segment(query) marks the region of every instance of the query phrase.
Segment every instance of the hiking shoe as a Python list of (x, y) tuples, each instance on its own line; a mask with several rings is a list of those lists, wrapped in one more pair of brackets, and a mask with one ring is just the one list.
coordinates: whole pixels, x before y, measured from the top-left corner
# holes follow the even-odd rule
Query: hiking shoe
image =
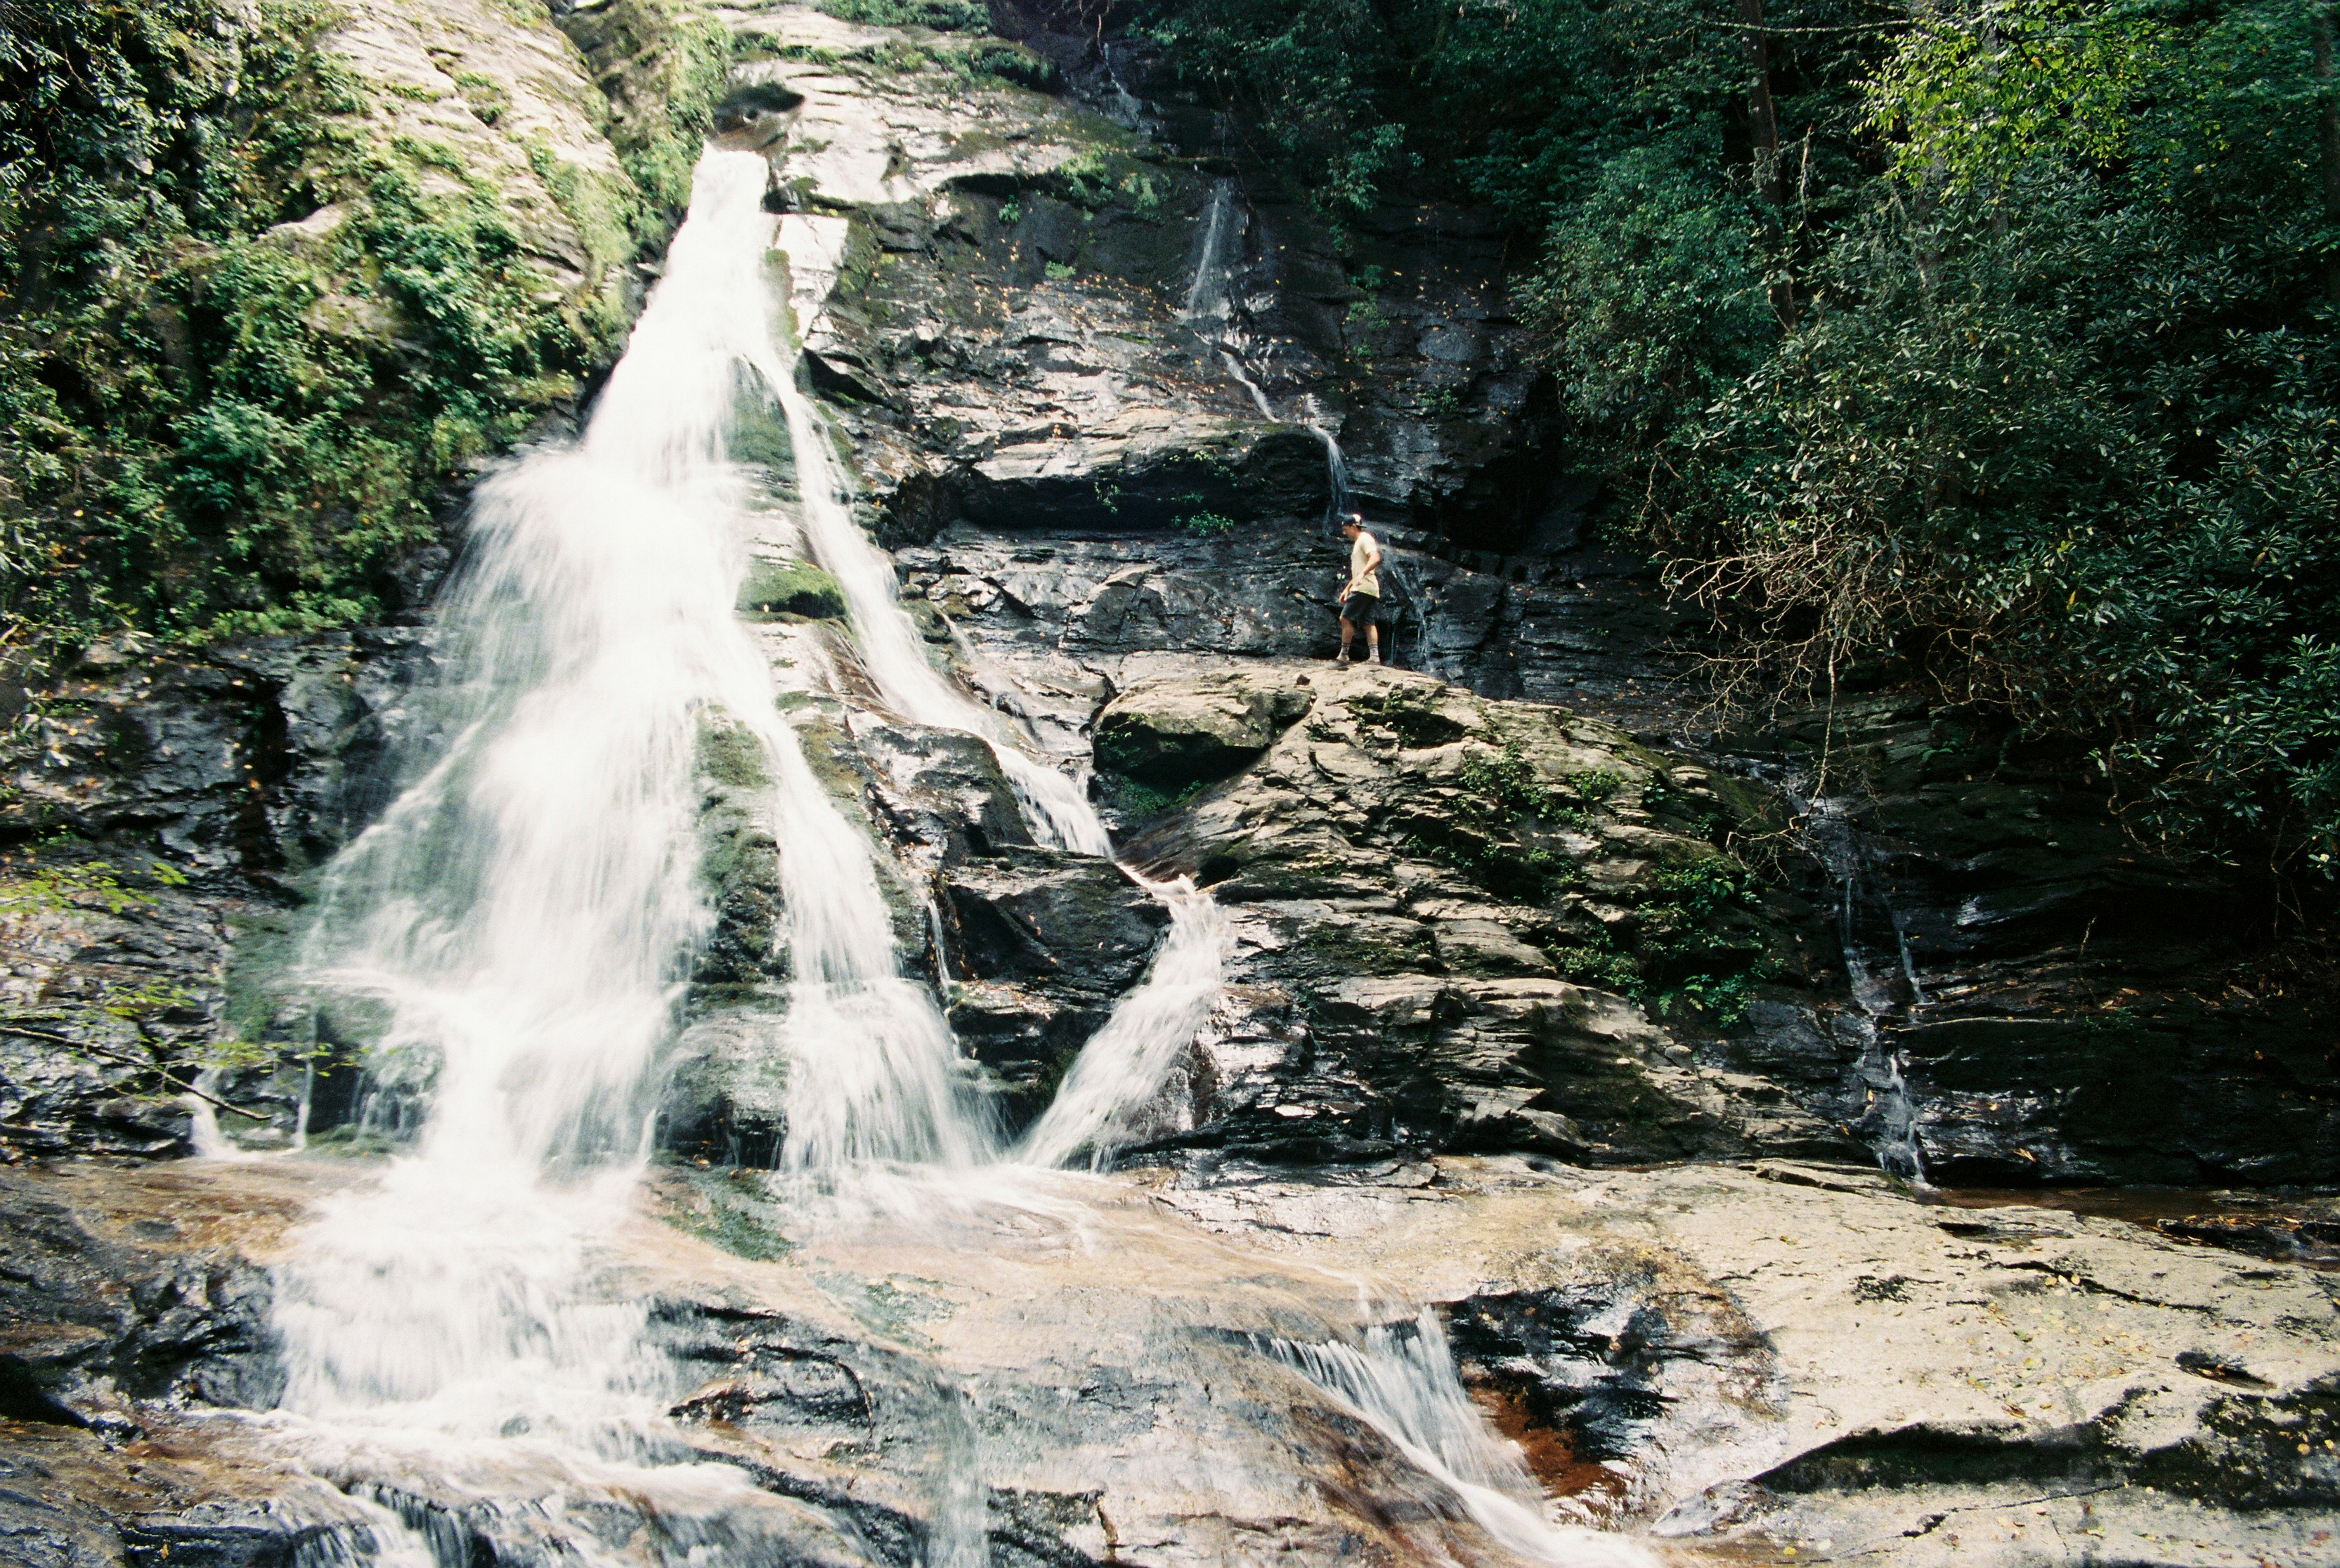
[(1383, 661), (1377, 651), (1369, 655), (1364, 662), (1371, 666), (1378, 666), (1382, 665)]
[(1344, 650), (1335, 656), (1334, 662), (1336, 666), (1349, 666), (1352, 662), (1351, 656)]

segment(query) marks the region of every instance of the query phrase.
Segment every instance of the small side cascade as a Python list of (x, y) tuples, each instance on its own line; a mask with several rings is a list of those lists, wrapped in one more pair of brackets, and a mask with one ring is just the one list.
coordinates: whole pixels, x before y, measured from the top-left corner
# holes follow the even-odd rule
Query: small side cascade
[(1552, 1506), (1530, 1476), (1516, 1446), (1493, 1435), (1463, 1388), (1442, 1326), (1433, 1310), (1424, 1307), (1413, 1321), (1367, 1326), (1355, 1343), (1335, 1340), (1313, 1345), (1255, 1335), (1254, 1346), (1353, 1410), (1425, 1474), (1444, 1486), (1497, 1547), (1526, 1562), (1561, 1568), (1654, 1568), (1650, 1553), (1631, 1543), (1553, 1518)]
[(1170, 912), (1173, 929), (1145, 982), (1122, 1003), (1076, 1060), (1049, 1107), (1026, 1135), (1017, 1153), (1027, 1163), (1046, 1167), (1065, 1166), (1086, 1155), (1092, 1169), (1106, 1169), (1130, 1116), (1154, 1096), (1175, 1066), (1179, 1054), (1207, 1020), (1224, 984), (1224, 954), (1229, 939), (1226, 915), (1207, 892), (1184, 878), (1166, 883), (1146, 883), (1146, 887)]
[(1349, 510), (1350, 484), (1349, 470), (1344, 453), (1316, 398), (1312, 393), (1305, 400), (1307, 428), (1316, 435), (1325, 449), (1328, 472), (1328, 521), (1334, 523)]
[[(1902, 1054), (1889, 1042), (1880, 1022), (1891, 1014), (1925, 1002), (1902, 915), (1864, 880), (1865, 855), (1841, 796), (1805, 799), (1790, 790), (1790, 804), (1805, 821), (1809, 835), (1837, 889), (1839, 944), (1846, 966), (1849, 991), (1862, 1014), (1858, 1023), (1867, 1043), (1855, 1071), (1869, 1102), (1859, 1125), (1871, 1141), (1882, 1170), (1921, 1188), (1928, 1186), (1917, 1109), (1907, 1088)], [(1859, 912), (1867, 899), (1880, 906), (1895, 937), (1894, 953), (1881, 971), (1862, 932)]]
[[(1237, 226), (1231, 217), (1236, 199), (1234, 181), (1223, 179), (1215, 185), (1205, 213), (1202, 239), (1183, 314), (1187, 323), (1207, 337), (1235, 381), (1244, 389), (1264, 420), (1283, 421), (1249, 369), (1230, 284), (1233, 271), (1227, 256)], [(1332, 532), (1351, 508), (1350, 470), (1344, 449), (1321, 402), (1312, 392), (1303, 399), (1301, 424), (1318, 439), (1325, 452), (1328, 501), (1324, 526)], [(1385, 552), (1383, 571), (1403, 587), (1403, 601), (1415, 608), (1417, 646), (1426, 645), (1426, 623), (1422, 615), (1420, 587), (1402, 565)], [(1394, 664), (1401, 624), (1393, 617), (1383, 656)]]

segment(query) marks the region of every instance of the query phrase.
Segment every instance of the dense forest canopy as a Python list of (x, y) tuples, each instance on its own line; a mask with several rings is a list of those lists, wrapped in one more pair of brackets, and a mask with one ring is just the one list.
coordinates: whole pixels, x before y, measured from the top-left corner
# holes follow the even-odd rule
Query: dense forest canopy
[(1493, 204), (1536, 257), (1524, 291), (1587, 452), (1607, 476), (1611, 535), (1661, 551), (1680, 584), (1725, 618), (1743, 683), (1800, 695), (1883, 664), (1987, 711), (2082, 738), (2148, 836), (2328, 875), (2340, 868), (2340, 161), (2330, 5), (2322, 0), (1184, 0), (1153, 5), (1143, 21), (1190, 79), (1226, 97), (1339, 222), (1391, 192), (1446, 192)]

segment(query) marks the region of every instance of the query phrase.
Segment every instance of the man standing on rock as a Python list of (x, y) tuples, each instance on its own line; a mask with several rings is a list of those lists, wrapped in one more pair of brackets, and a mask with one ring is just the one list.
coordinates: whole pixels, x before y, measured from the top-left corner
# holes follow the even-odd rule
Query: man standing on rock
[(1380, 666), (1378, 612), (1380, 606), (1378, 570), (1383, 554), (1375, 537), (1364, 528), (1361, 513), (1352, 512), (1344, 516), (1339, 531), (1352, 545), (1349, 577), (1342, 597), (1340, 614), (1342, 642), (1336, 664), (1346, 665), (1352, 662), (1351, 649), (1358, 622), (1366, 627), (1369, 650), (1366, 664)]

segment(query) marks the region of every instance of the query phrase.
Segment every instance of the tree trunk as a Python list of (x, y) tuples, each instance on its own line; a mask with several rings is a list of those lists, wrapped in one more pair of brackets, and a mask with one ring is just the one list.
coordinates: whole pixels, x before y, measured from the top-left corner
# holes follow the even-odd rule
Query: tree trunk
[[(1770, 210), (1774, 231), (1784, 245), (1789, 230), (1778, 116), (1771, 88), (1762, 0), (1738, 0), (1744, 47), (1750, 73), (1748, 104), (1753, 148), (1753, 174), (1758, 194)], [(1769, 287), (1770, 302), (1782, 327), (1793, 329), (1799, 317), (1793, 282), (1780, 278)]]
[[(2340, 232), (2340, 82), (2335, 82), (2333, 7), (2328, 0), (2315, 0), (2311, 17), (2315, 73), (2321, 91), (2320, 133), (2325, 211), (2329, 229)], [(2326, 293), (2330, 301), (2340, 305), (2340, 249), (2334, 249), (2326, 257)]]

